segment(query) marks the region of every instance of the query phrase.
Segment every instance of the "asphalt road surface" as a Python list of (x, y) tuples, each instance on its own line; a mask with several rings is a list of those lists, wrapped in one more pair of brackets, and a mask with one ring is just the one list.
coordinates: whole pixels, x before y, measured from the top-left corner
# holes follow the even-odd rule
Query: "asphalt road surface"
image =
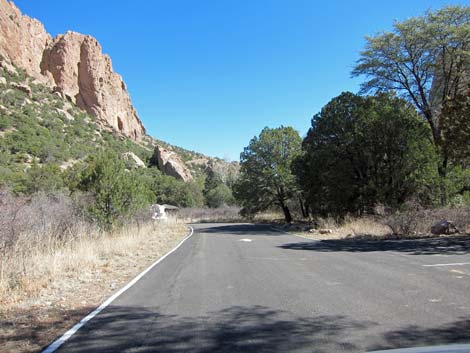
[(409, 241), (313, 241), (276, 231), (268, 226), (241, 224), (204, 224), (194, 226), (196, 232), (184, 244), (80, 330), (60, 348), (60, 352), (345, 352), (354, 352), (403, 347), (470, 342), (470, 238)]

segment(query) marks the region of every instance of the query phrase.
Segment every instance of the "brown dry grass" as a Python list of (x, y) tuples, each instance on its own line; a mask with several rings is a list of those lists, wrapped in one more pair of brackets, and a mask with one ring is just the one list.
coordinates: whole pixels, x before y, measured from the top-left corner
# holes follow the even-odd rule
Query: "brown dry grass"
[[(294, 228), (293, 233), (307, 238), (319, 240), (352, 238), (351, 237), (357, 238), (361, 237), (386, 238), (392, 233), (390, 227), (371, 217), (364, 217), (360, 218), (347, 218), (344, 222), (339, 223), (332, 218), (320, 218), (316, 221), (318, 227), (309, 229), (311, 227), (305, 226), (297, 227), (302, 229), (295, 229), (295, 225)], [(330, 232), (323, 232), (328, 230)]]
[(226, 207), (212, 208), (184, 208), (180, 210), (174, 215), (170, 216), (171, 217), (187, 223), (218, 223), (239, 222), (244, 220), (242, 218), (239, 214), (239, 207), (227, 206)]
[[(443, 220), (448, 220), (453, 222), (459, 230), (461, 234), (470, 234), (470, 207), (466, 206), (458, 207), (444, 207), (433, 209), (409, 209), (386, 216), (381, 216), (347, 217), (343, 222), (339, 223), (334, 218), (318, 218), (315, 223), (315, 227), (305, 224), (295, 224), (285, 229), (302, 236), (313, 239), (371, 238), (376, 239), (387, 239), (427, 237), (431, 237), (436, 235), (431, 234), (431, 227), (436, 223)], [(322, 230), (330, 230), (331, 232), (322, 232)]]
[(187, 233), (187, 228), (183, 223), (168, 222), (159, 224), (147, 223), (139, 226), (133, 225), (111, 234), (101, 233), (88, 227), (82, 227), (83, 234), (75, 234), (73, 240), (64, 243), (56, 238), (44, 236), (40, 246), (26, 245), (25, 240), (31, 239), (31, 235), (22, 234), (14, 245), (8, 248), (1, 256), (0, 293), (0, 344), (3, 352), (32, 352), (38, 350), (100, 303), (154, 261), (174, 247)]

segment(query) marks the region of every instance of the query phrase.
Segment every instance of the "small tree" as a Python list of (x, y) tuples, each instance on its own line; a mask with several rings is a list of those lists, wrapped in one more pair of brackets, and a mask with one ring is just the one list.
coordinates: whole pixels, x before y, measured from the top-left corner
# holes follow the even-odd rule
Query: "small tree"
[(216, 208), (221, 207), (227, 205), (232, 205), (234, 202), (234, 200), (231, 189), (226, 185), (222, 183), (213, 188), (208, 191), (205, 196), (207, 206), (211, 208)]
[(89, 158), (86, 165), (78, 171), (70, 185), (72, 189), (78, 189), (90, 193), (93, 197), (93, 202), (89, 208), (89, 212), (98, 222), (101, 227), (107, 230), (111, 229), (115, 225), (134, 214), (134, 212), (149, 204), (153, 201), (153, 193), (146, 187), (145, 183), (140, 183), (137, 173), (126, 170), (124, 162), (116, 154), (109, 152), (104, 152)]
[(243, 208), (244, 214), (250, 216), (267, 209), (274, 205), (278, 207), (283, 211), (286, 222), (292, 222), (292, 216), (288, 206), (288, 201), (296, 196), (297, 190), (295, 179), (291, 171), (291, 164), (300, 152), (301, 146), (301, 139), (297, 131), (290, 127), (281, 127), (273, 129), (265, 127), (258, 137), (254, 137), (240, 155), (240, 176), (234, 187), (234, 196)]

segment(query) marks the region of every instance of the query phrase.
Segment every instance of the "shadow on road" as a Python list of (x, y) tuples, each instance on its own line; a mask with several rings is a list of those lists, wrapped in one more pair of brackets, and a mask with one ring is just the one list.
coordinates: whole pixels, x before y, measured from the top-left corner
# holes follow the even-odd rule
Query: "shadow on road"
[(235, 306), (200, 317), (184, 317), (160, 314), (156, 311), (146, 308), (113, 306), (109, 308), (80, 330), (60, 351), (65, 352), (170, 352), (231, 352), (290, 352), (299, 350), (309, 352), (355, 352), (360, 349), (351, 342), (355, 332), (365, 330), (374, 323), (358, 322), (342, 316), (320, 316), (309, 318), (293, 317), (283, 312), (260, 306), (246, 307)]
[(407, 240), (350, 240), (346, 239), (342, 240), (326, 240), (320, 241), (298, 242), (283, 244), (278, 247), (291, 250), (305, 250), (321, 252), (362, 252), (385, 251), (405, 252), (410, 254), (419, 255), (448, 254), (453, 255), (466, 254), (470, 253), (470, 236), (455, 237)]
[(334, 316), (330, 315), (306, 317), (294, 317), (289, 313), (260, 306), (245, 307), (235, 306), (203, 316), (195, 317), (186, 317), (160, 314), (157, 308), (111, 306), (76, 333), (59, 351), (76, 353), (113, 352), (169, 352), (209, 352), (291, 352), (295, 351), (310, 352), (362, 352), (372, 350), (455, 343), (470, 343), (470, 319), (466, 318), (435, 328), (425, 328), (414, 326), (404, 326), (398, 330), (385, 332), (376, 322), (359, 321), (343, 316)]
[(282, 235), (282, 233), (273, 229), (271, 225), (257, 224), (232, 224), (228, 225), (212, 226), (210, 227), (196, 228), (196, 232), (201, 233), (217, 233), (221, 234), (250, 235), (268, 235), (277, 236)]
[(409, 347), (425, 346), (429, 346), (445, 344), (455, 344), (470, 343), (470, 319), (462, 317), (461, 319), (452, 323), (443, 325), (436, 328), (423, 328), (411, 325), (395, 331), (386, 332), (383, 336), (383, 341), (384, 343), (369, 347), (369, 350), (378, 350)]

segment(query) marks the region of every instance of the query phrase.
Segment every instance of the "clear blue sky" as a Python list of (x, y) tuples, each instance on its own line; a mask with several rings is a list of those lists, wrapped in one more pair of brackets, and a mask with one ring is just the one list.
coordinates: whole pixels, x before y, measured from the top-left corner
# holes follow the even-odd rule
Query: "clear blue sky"
[(210, 155), (237, 160), (244, 146), (266, 126), (291, 125), (304, 135), (309, 127), (311, 117), (333, 97), (346, 90), (357, 92), (359, 80), (350, 78), (350, 72), (364, 44), (363, 36), (390, 29), (394, 19), (401, 20), (449, 4), (469, 4), (469, 1), (417, 0), (358, 0), (354, 1), (276, 0), (144, 0), (122, 1), (82, 0), (78, 1), (56, 0), (15, 0), (16, 5), (25, 13), (42, 21), (49, 32), (54, 35), (70, 30), (93, 35), (111, 57), (115, 71), (122, 75), (130, 91), (132, 100), (149, 134), (165, 141)]

